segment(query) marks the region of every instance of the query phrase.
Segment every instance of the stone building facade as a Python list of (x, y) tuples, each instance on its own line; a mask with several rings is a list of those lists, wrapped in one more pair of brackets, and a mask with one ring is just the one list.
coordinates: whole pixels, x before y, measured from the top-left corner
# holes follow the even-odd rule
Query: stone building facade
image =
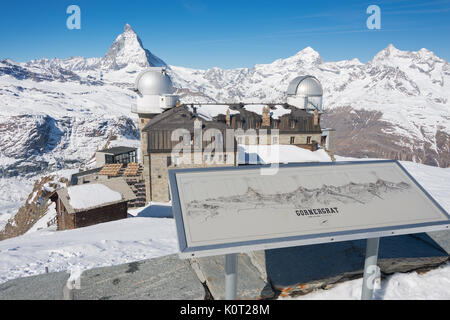
[[(212, 136), (210, 141), (205, 141), (202, 136), (209, 130), (213, 129), (220, 133), (223, 138), (223, 144), (227, 144), (226, 129), (230, 128), (224, 123), (216, 121), (208, 121), (190, 112), (186, 106), (182, 105), (175, 108), (170, 109), (148, 121), (141, 133), (141, 139), (143, 163), (144, 168), (143, 172), (146, 188), (146, 196), (147, 202), (166, 202), (170, 201), (170, 196), (168, 174), (169, 169), (233, 166), (237, 165), (237, 146), (234, 146), (232, 150), (220, 152), (214, 150), (210, 153), (206, 152), (207, 148), (214, 142)], [(188, 148), (190, 153), (178, 152), (179, 156), (174, 156), (173, 150), (178, 146)], [(184, 133), (183, 137), (176, 136), (177, 140), (172, 139), (174, 132), (181, 129)], [(202, 137), (200, 141), (195, 141), (195, 136)]]
[[(206, 117), (203, 109), (205, 105), (187, 105), (176, 106), (146, 121), (141, 133), (143, 172), (146, 188), (146, 196), (147, 202), (166, 202), (170, 201), (168, 174), (168, 169), (228, 166), (238, 166), (238, 144), (289, 144), (315, 151), (323, 141), (320, 123), (320, 116), (318, 112), (311, 113), (289, 105), (268, 105), (263, 107), (261, 114), (248, 110), (244, 104), (230, 104), (226, 106), (226, 112), (209, 113)], [(220, 132), (223, 140), (221, 144), (225, 147), (231, 141), (233, 145), (232, 149), (205, 155), (214, 138), (206, 136), (206, 132), (211, 129)], [(187, 146), (192, 153), (180, 157), (174, 156), (173, 149), (181, 146)], [(283, 115), (278, 117), (272, 117), (272, 110), (282, 107)], [(185, 131), (186, 139), (182, 138), (175, 132), (180, 129)], [(195, 141), (196, 130), (202, 133), (201, 141)], [(227, 135), (227, 128), (234, 132), (233, 136)]]

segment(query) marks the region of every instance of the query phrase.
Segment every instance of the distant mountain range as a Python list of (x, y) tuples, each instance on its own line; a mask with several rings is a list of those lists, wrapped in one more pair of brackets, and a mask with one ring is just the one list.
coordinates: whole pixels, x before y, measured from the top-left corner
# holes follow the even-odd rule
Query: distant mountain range
[(130, 26), (126, 25), (124, 33), (118, 36), (106, 55), (101, 58), (42, 59), (21, 63), (10, 60), (0, 60), (0, 176), (29, 175), (77, 165), (86, 161), (96, 149), (104, 146), (107, 140), (119, 139), (139, 146), (135, 114), (131, 114), (130, 108), (135, 98), (131, 89), (138, 72), (150, 66), (166, 66), (184, 102), (284, 102), (287, 86), (294, 77), (305, 74), (315, 75), (322, 83), (325, 91), (324, 104), (327, 111), (322, 120), (323, 126), (336, 128), (336, 153), (345, 156), (395, 158), (444, 167), (450, 167), (450, 64), (424, 48), (416, 52), (400, 51), (391, 44), (366, 64), (355, 59), (335, 62), (324, 62), (318, 53), (309, 47), (288, 58), (277, 60), (270, 64), (260, 64), (250, 68), (201, 70), (169, 65), (144, 48), (140, 39)]

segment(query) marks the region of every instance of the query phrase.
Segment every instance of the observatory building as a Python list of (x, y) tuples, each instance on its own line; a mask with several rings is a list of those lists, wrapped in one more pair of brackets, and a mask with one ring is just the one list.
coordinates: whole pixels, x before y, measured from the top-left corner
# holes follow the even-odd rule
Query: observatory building
[(178, 96), (173, 94), (174, 90), (172, 82), (170, 78), (167, 74), (165, 68), (161, 67), (151, 67), (139, 73), (135, 81), (135, 85), (134, 90), (137, 94), (136, 103), (132, 108), (132, 112), (138, 114), (139, 118), (139, 128), (141, 132), (141, 161), (144, 162), (143, 153), (145, 146), (143, 143), (146, 139), (142, 138), (142, 130), (151, 119), (169, 109), (175, 107), (179, 100)]
[(322, 105), (323, 95), (323, 89), (318, 79), (312, 76), (300, 76), (292, 80), (289, 85), (287, 91), (287, 103), (298, 108), (311, 112), (316, 110), (320, 113), (323, 113)]
[[(287, 102), (250, 104), (243, 103), (189, 104), (181, 104), (165, 68), (151, 68), (140, 73), (136, 79), (135, 88), (137, 99), (131, 111), (139, 115), (139, 127), (141, 131), (141, 160), (145, 185), (146, 201), (165, 202), (170, 201), (168, 170), (174, 168), (225, 166), (243, 165), (239, 156), (239, 145), (291, 145), (292, 147), (306, 149), (312, 152), (322, 148), (332, 156), (333, 150), (332, 138), (334, 130), (321, 128), (320, 119), (323, 112), (323, 89), (318, 79), (312, 76), (303, 76), (293, 79), (287, 87)], [(205, 156), (203, 151), (214, 141), (215, 137), (205, 137), (199, 142), (194, 139), (198, 132), (206, 133), (210, 128), (221, 133), (221, 141), (225, 147), (232, 138), (235, 148), (222, 153)], [(189, 137), (185, 141), (193, 154), (188, 156), (202, 160), (187, 164), (173, 157), (172, 150), (182, 141), (172, 141), (173, 131), (183, 129)], [(237, 134), (227, 137), (227, 129), (234, 129)], [(210, 160), (214, 157), (219, 157), (219, 163)]]
[(172, 82), (170, 78), (167, 74), (165, 68), (154, 67), (143, 71), (137, 77), (135, 81), (135, 91), (137, 94), (136, 104), (132, 108), (132, 112), (139, 114), (139, 127), (142, 129), (148, 121), (157, 115), (162, 113), (166, 110), (175, 107), (179, 100), (178, 96), (173, 94), (174, 90)]

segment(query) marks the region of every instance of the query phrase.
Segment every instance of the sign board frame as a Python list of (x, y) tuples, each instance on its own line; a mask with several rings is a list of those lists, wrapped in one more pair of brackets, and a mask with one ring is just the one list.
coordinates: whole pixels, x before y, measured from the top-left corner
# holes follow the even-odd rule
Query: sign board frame
[(177, 233), (180, 251), (179, 256), (185, 259), (197, 257), (232, 254), (245, 252), (290, 247), (315, 244), (385, 237), (390, 236), (444, 230), (448, 230), (450, 225), (450, 216), (446, 211), (409, 173), (397, 160), (375, 160), (373, 161), (331, 162), (284, 164), (279, 165), (279, 169), (288, 168), (296, 168), (330, 166), (368, 165), (373, 164), (392, 163), (398, 166), (406, 175), (426, 196), (431, 202), (447, 219), (446, 221), (420, 223), (381, 227), (375, 228), (333, 232), (275, 238), (270, 239), (256, 240), (191, 247), (187, 245), (186, 235), (179, 193), (177, 183), (177, 175), (185, 173), (250, 170), (259, 170), (263, 168), (270, 168), (270, 165), (245, 166), (233, 167), (219, 167), (180, 169), (175, 169), (169, 170), (169, 179), (172, 203), (173, 213), (176, 223)]

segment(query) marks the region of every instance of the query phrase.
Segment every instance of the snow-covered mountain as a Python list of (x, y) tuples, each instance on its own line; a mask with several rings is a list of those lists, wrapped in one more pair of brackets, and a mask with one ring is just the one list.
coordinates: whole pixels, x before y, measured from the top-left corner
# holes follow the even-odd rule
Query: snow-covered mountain
[(96, 149), (104, 146), (108, 138), (126, 139), (130, 143), (138, 145), (138, 133), (135, 123), (136, 117), (129, 111), (135, 95), (130, 89), (138, 72), (150, 66), (167, 66), (183, 102), (284, 102), (286, 88), (293, 78), (302, 74), (312, 74), (322, 82), (325, 90), (324, 104), (327, 110), (322, 123), (337, 129), (336, 145), (338, 154), (350, 156), (406, 159), (447, 168), (450, 164), (450, 64), (424, 48), (416, 52), (401, 51), (390, 45), (365, 64), (355, 59), (336, 62), (324, 62), (318, 53), (309, 47), (288, 58), (277, 60), (270, 64), (259, 64), (250, 69), (244, 68), (226, 70), (218, 68), (200, 70), (169, 65), (143, 47), (141, 40), (130, 26), (126, 25), (124, 33), (118, 36), (105, 56), (101, 58), (44, 59), (21, 63), (8, 60), (0, 60), (0, 177), (33, 174), (78, 165), (90, 157)]

